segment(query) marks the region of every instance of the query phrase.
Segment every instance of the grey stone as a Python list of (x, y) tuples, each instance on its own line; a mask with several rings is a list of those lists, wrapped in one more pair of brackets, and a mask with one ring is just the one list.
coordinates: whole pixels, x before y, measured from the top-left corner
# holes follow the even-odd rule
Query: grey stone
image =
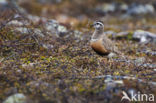
[(123, 11), (127, 11), (128, 9), (128, 5), (126, 4), (121, 4), (119, 7), (120, 10)]
[(21, 33), (22, 34), (26, 34), (30, 32), (28, 31), (29, 29), (25, 27), (16, 27), (14, 31), (17, 31)]
[(30, 14), (26, 17), (34, 23), (38, 23), (39, 21), (46, 22), (48, 20), (44, 17), (42, 17), (31, 15)]
[(75, 30), (74, 33), (74, 37), (79, 39), (82, 40), (84, 39), (82, 35), (82, 32)]
[(61, 25), (55, 20), (49, 20), (45, 25), (45, 29), (52, 34), (56, 34), (57, 37), (58, 35), (58, 37), (68, 32), (66, 27), (62, 25)]
[(35, 28), (33, 31), (34, 31), (35, 35), (37, 35), (41, 37), (45, 37), (45, 36), (40, 29)]
[(118, 56), (116, 54), (111, 52), (108, 56), (108, 58), (112, 58)]
[[(17, 26), (21, 26), (28, 25), (30, 24), (26, 21), (23, 21), (13, 20), (7, 23), (9, 24), (6, 25)], [(16, 16), (16, 15), (15, 14), (15, 16)]]
[(116, 35), (116, 32), (109, 30), (111, 31), (105, 31), (104, 33), (109, 36), (113, 36)]
[(7, 0), (0, 0), (0, 4), (4, 5), (8, 3)]
[(98, 12), (106, 13), (111, 12), (113, 12), (117, 9), (116, 8), (115, 4), (106, 4), (106, 3), (102, 5), (98, 5), (95, 10)]
[(22, 34), (27, 34), (31, 32), (32, 33), (37, 36), (41, 37), (45, 37), (45, 36), (40, 29), (36, 28), (34, 29), (23, 27), (17, 27), (12, 31), (16, 31), (21, 33)]
[(55, 3), (59, 3), (63, 1), (61, 0), (37, 0), (37, 1), (42, 4)]
[(138, 58), (135, 60), (134, 60), (136, 64), (141, 64), (145, 62), (146, 60), (146, 58), (144, 57), (140, 57)]
[(141, 4), (132, 4), (127, 11), (127, 14), (134, 15), (144, 14), (153, 13), (155, 12), (155, 10), (153, 6), (154, 5), (148, 4), (143, 5)]
[(127, 37), (129, 33), (128, 31), (122, 31), (124, 32), (114, 33), (115, 34), (111, 36), (115, 38), (120, 38)]
[(3, 103), (27, 103), (26, 100), (26, 96), (24, 94), (20, 93), (15, 93), (17, 94), (14, 94), (8, 97)]
[(156, 41), (156, 34), (146, 31), (140, 30), (136, 30), (133, 34), (133, 38), (135, 39), (139, 39), (141, 43), (145, 43), (154, 42)]

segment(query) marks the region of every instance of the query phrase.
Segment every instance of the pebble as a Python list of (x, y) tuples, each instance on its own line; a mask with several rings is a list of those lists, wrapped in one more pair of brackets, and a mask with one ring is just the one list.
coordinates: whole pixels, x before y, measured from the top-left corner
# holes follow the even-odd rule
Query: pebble
[(146, 58), (144, 57), (141, 57), (137, 58), (135, 61), (134, 59), (134, 63), (139, 64), (141, 64), (145, 62), (146, 60)]
[(14, 31), (17, 31), (21, 33), (22, 34), (28, 34), (29, 33), (29, 29), (25, 27), (16, 27)]
[(37, 35), (41, 37), (45, 37), (45, 36), (40, 29), (35, 28), (33, 31), (34, 31), (35, 35)]
[(127, 11), (128, 9), (128, 5), (126, 4), (121, 4), (119, 7), (120, 10), (123, 11)]
[(148, 14), (153, 14), (155, 13), (155, 9), (153, 5), (151, 4), (142, 4), (134, 3), (130, 5), (128, 5), (125, 3), (103, 3), (105, 4), (98, 5), (95, 9), (95, 10), (97, 13), (106, 14), (113, 12), (114, 13), (119, 11), (120, 12), (124, 13), (129, 16), (129, 15), (133, 15)]
[(155, 10), (153, 6), (154, 5), (148, 4), (143, 5), (141, 4), (132, 4), (127, 11), (127, 14), (132, 15), (146, 14), (150, 13), (151, 14), (155, 12)]
[(156, 34), (146, 31), (142, 30), (136, 30), (133, 34), (133, 38), (135, 39), (139, 39), (140, 41), (140, 43), (144, 43), (155, 42), (156, 40)]
[(58, 37), (68, 32), (67, 28), (65, 26), (61, 25), (55, 20), (49, 20), (45, 25), (45, 29), (51, 33), (52, 34), (56, 34), (57, 38)]
[(117, 9), (116, 8), (114, 4), (104, 4), (102, 5), (98, 5), (95, 10), (100, 13), (106, 13), (113, 12)]
[(8, 97), (3, 103), (26, 103), (26, 96), (24, 94), (20, 93), (15, 93), (17, 94), (14, 94)]
[(3, 5), (8, 3), (7, 0), (0, 0), (0, 4), (2, 4)]
[(44, 4), (55, 3), (59, 3), (63, 1), (61, 0), (37, 0), (39, 3)]
[(156, 64), (145, 63), (143, 64), (140, 63), (136, 65), (141, 66), (151, 68), (156, 68)]
[(147, 55), (156, 56), (156, 51), (146, 50), (144, 51), (140, 51), (141, 53), (145, 53)]
[[(13, 20), (7, 23), (9, 24), (6, 25), (17, 26), (21, 26), (28, 25), (30, 24), (26, 21), (23, 21)], [(16, 15), (15, 14), (15, 16), (16, 16)]]
[(114, 53), (110, 53), (108, 56), (108, 58), (112, 58), (118, 56)]

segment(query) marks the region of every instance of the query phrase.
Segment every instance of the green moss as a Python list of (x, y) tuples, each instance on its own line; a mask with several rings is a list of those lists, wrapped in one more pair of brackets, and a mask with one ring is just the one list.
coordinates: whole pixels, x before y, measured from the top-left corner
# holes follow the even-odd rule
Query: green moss
[(133, 32), (129, 32), (128, 36), (127, 34), (127, 39), (130, 40), (134, 39), (133, 38)]
[[(137, 80), (129, 80), (125, 81), (124, 85), (120, 85), (116, 87), (110, 88), (109, 91), (105, 82), (104, 83), (105, 78), (100, 77), (101, 76), (109, 75), (120, 76), (129, 76), (131, 75), (135, 77), (143, 79), (145, 81), (156, 81), (155, 76), (145, 74), (153, 74), (153, 68), (149, 68), (141, 66), (139, 67), (132, 63), (122, 62), (113, 59), (109, 59), (104, 56), (100, 56), (94, 52), (91, 48), (89, 44), (89, 40), (92, 32), (90, 29), (86, 31), (84, 30), (84, 26), (87, 25), (88, 21), (83, 22), (85, 23), (80, 23), (77, 28), (82, 32), (81, 37), (84, 39), (80, 40), (76, 37), (75, 37), (73, 33), (65, 34), (65, 36), (57, 38), (47, 35), (43, 38), (36, 37), (39, 43), (44, 44), (49, 44), (53, 45), (53, 49), (45, 48), (38, 44), (31, 36), (27, 38), (20, 39), (28, 35), (15, 34), (14, 28), (6, 27), (1, 30), (0, 42), (1, 44), (1, 40), (4, 47), (0, 47), (0, 58), (7, 58), (0, 65), (0, 102), (10, 95), (14, 93), (15, 91), (26, 94), (28, 97), (32, 98), (32, 101), (47, 102), (62, 102), (67, 101), (90, 102), (89, 100), (93, 100), (92, 102), (100, 102), (99, 99), (103, 102), (107, 99), (106, 94), (109, 93), (115, 102), (118, 102), (120, 93), (114, 96), (115, 93), (122, 90), (133, 89), (138, 90), (142, 92), (144, 91), (154, 93), (149, 86), (149, 84), (141, 83), (138, 84)], [(127, 31), (123, 25), (123, 23), (127, 25), (130, 32), (126, 38), (121, 40), (114, 40), (118, 45), (119, 49), (125, 54), (127, 59), (134, 59), (138, 57), (146, 57), (146, 62), (154, 63), (155, 58), (151, 62), (152, 57), (147, 55), (144, 53), (139, 53), (138, 50), (143, 50), (148, 48), (155, 49), (155, 46), (148, 45), (144, 46), (139, 45), (137, 42), (132, 41), (133, 28), (129, 27), (128, 24), (134, 26), (133, 21), (129, 20), (120, 20), (113, 17), (113, 20), (111, 17), (105, 21), (105, 25), (109, 24), (105, 31), (110, 30), (118, 32)], [(23, 45), (27, 43), (32, 43), (32, 45)], [(119, 56), (117, 59), (123, 60), (123, 58)], [(28, 7), (33, 7), (34, 3)], [(31, 11), (36, 13), (41, 11), (37, 11)], [(45, 30), (44, 29), (41, 25), (41, 29)], [(141, 21), (139, 20), (137, 23)], [(94, 78), (100, 76), (98, 78)], [(31, 66), (29, 65), (34, 64)]]

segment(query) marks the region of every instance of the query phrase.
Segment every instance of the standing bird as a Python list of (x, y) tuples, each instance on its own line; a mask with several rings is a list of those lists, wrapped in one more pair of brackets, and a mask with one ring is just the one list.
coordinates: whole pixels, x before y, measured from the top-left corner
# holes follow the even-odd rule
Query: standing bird
[(111, 53), (120, 54), (121, 54), (118, 49), (113, 42), (114, 41), (112, 41), (108, 38), (104, 32), (104, 25), (101, 21), (97, 21), (92, 25), (95, 29), (95, 30), (91, 38), (90, 44), (93, 50), (99, 54), (102, 55), (107, 55)]
[[(130, 57), (125, 56), (123, 52), (122, 54), (115, 45), (115, 43), (107, 37), (105, 33), (104, 32), (104, 24), (100, 21), (95, 22), (92, 26), (96, 29), (95, 30), (91, 38), (90, 43), (91, 46), (94, 51), (101, 55), (106, 55), (111, 58), (113, 57), (108, 54), (110, 54), (114, 53), (122, 57), (122, 59), (118, 59), (117, 61), (127, 62), (128, 63), (132, 63), (136, 65), (136, 63), (139, 65), (143, 64), (145, 62), (143, 61), (139, 62), (141, 63), (136, 62), (137, 61), (140, 59), (138, 57), (136, 60), (132, 60), (128, 58)], [(117, 59), (112, 59), (115, 60)]]

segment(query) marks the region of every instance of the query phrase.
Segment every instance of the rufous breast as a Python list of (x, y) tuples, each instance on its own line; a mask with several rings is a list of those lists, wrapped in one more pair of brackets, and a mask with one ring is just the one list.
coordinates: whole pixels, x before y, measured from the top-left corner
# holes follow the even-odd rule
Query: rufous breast
[(92, 48), (95, 52), (96, 52), (103, 55), (109, 54), (109, 51), (103, 46), (102, 39), (98, 39), (100, 40), (93, 41), (92, 40), (90, 44)]

